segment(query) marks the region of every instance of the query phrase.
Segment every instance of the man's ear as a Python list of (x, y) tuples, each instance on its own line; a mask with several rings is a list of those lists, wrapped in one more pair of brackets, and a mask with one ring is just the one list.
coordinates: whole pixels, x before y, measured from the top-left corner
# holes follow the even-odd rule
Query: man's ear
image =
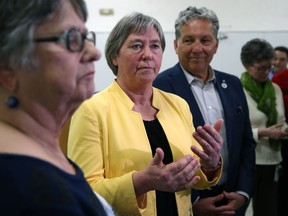
[(15, 91), (17, 87), (17, 80), (15, 72), (10, 70), (1, 70), (0, 73), (0, 85), (9, 90), (13, 92), (15, 92)]
[(174, 41), (174, 49), (176, 54), (178, 54), (178, 43), (176, 39), (174, 39), (173, 43)]

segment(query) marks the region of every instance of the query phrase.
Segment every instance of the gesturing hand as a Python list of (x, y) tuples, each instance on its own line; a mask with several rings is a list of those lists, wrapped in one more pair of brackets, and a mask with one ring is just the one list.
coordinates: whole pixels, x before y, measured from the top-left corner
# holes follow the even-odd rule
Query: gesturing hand
[(205, 169), (206, 170), (213, 170), (218, 164), (220, 159), (222, 146), (223, 144), (223, 140), (219, 132), (223, 123), (223, 119), (219, 119), (215, 122), (214, 127), (213, 127), (207, 124), (203, 126), (198, 126), (196, 131), (193, 134), (193, 136), (196, 140), (202, 146), (203, 150), (201, 150), (195, 146), (191, 146), (192, 151), (197, 155), (198, 155), (201, 160), (201, 167)]
[(140, 196), (147, 192), (151, 190), (157, 190), (161, 191), (174, 192), (184, 190), (192, 187), (199, 182), (200, 178), (199, 176), (194, 176), (200, 167), (199, 161), (191, 155), (187, 155), (180, 159), (176, 161), (166, 165), (163, 163), (164, 153), (161, 148), (157, 148), (155, 156), (145, 169), (134, 174), (133, 176), (133, 180), (136, 193), (137, 196)]

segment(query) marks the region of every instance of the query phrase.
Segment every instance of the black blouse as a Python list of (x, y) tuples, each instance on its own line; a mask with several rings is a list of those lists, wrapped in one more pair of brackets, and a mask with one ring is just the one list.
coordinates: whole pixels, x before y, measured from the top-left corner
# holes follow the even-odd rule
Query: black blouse
[[(158, 119), (154, 119), (156, 120), (148, 121), (144, 121), (144, 123), (146, 131), (150, 144), (153, 156), (154, 156), (156, 152), (156, 148), (160, 147), (164, 152), (164, 156), (163, 163), (166, 164), (173, 162), (173, 157), (170, 146), (164, 131)], [(170, 192), (156, 191), (156, 198), (157, 216), (178, 216), (178, 213), (176, 203), (175, 194)]]

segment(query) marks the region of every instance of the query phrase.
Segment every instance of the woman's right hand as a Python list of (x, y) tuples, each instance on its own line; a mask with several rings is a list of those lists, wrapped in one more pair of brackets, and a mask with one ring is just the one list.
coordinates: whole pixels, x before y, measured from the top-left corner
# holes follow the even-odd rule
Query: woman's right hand
[(280, 139), (288, 136), (288, 132), (282, 130), (283, 124), (276, 124), (266, 128), (259, 128), (258, 133), (259, 138), (267, 137), (271, 139), (278, 140)]
[(161, 148), (157, 148), (155, 156), (145, 169), (141, 171), (137, 172), (133, 174), (133, 181), (136, 194), (137, 198), (141, 196), (147, 192), (152, 190), (156, 190), (170, 192), (175, 192), (187, 189), (192, 187), (200, 181), (200, 177), (195, 175), (200, 168), (200, 164), (198, 160), (191, 155), (187, 155), (177, 161), (171, 163), (166, 165), (163, 163), (164, 153)]

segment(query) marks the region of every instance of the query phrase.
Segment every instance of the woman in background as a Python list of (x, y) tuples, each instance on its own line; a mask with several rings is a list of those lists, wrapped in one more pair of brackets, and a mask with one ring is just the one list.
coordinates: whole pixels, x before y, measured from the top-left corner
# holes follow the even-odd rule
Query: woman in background
[(284, 108), (282, 93), (278, 85), (271, 82), (268, 78), (268, 74), (271, 68), (274, 55), (274, 51), (272, 47), (267, 41), (256, 38), (249, 41), (242, 47), (241, 54), (241, 61), (246, 70), (241, 76), (241, 81), (244, 87), (249, 109), (251, 125), (252, 126), (253, 136), (257, 144), (256, 149), (256, 171), (254, 177), (253, 192), (252, 196), (253, 216), (266, 216), (277, 215), (276, 197), (277, 189), (277, 168), (281, 161), (281, 139), (288, 136), (288, 133), (281, 128), (286, 128)]

